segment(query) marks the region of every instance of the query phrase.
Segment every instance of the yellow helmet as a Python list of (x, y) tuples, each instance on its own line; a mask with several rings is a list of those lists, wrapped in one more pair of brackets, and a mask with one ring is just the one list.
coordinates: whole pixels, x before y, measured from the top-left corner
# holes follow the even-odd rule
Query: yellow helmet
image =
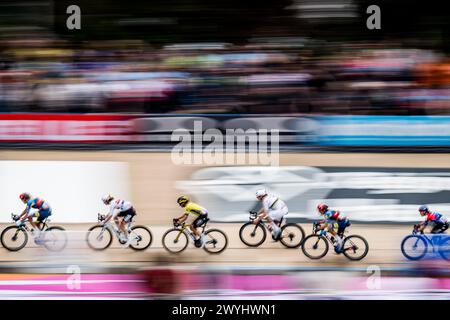
[(188, 197), (183, 195), (184, 196), (180, 196), (177, 200), (177, 203), (180, 205), (184, 204), (188, 202), (189, 202), (189, 198)]

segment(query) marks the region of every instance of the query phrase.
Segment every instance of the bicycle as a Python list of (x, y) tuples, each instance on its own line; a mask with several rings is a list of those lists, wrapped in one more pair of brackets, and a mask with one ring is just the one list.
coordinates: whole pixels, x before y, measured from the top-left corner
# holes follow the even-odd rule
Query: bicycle
[[(196, 239), (194, 234), (189, 229), (184, 221), (180, 226), (174, 219), (174, 228), (167, 230), (163, 236), (162, 241), (164, 248), (171, 253), (179, 253), (183, 251), (187, 248), (189, 242), (189, 238), (193, 241), (194, 245), (198, 248), (202, 247), (207, 252), (211, 254), (218, 254), (224, 251), (228, 244), (228, 239), (225, 233), (218, 229), (210, 229), (205, 231), (209, 219), (206, 219), (203, 224), (198, 227), (203, 229), (201, 233), (204, 238), (203, 244)], [(223, 246), (219, 246), (223, 244)]]
[[(96, 225), (91, 227), (88, 231), (86, 238), (89, 247), (94, 250), (99, 251), (107, 249), (112, 243), (114, 234), (116, 236), (120, 244), (124, 245), (128, 243), (131, 248), (138, 251), (147, 249), (151, 244), (153, 239), (152, 234), (148, 228), (140, 225), (132, 226), (132, 222), (128, 223), (128, 241), (121, 239), (121, 232), (112, 221), (108, 221), (102, 225)], [(101, 222), (105, 220), (105, 215), (98, 214), (98, 221)]]
[(427, 255), (429, 244), (431, 247), (433, 253), (439, 253), (442, 258), (446, 260), (450, 260), (450, 236), (445, 234), (431, 234), (427, 235), (422, 232), (424, 231), (418, 232), (418, 227), (416, 224), (413, 229), (412, 234), (405, 237), (401, 244), (401, 249), (402, 253), (407, 259), (412, 260), (419, 260), (425, 257), (426, 253)]
[[(246, 245), (250, 247), (258, 247), (266, 240), (267, 234), (266, 228), (268, 228), (267, 224), (261, 219), (258, 224), (254, 224), (254, 221), (257, 217), (257, 212), (251, 210), (250, 213), (249, 221), (242, 225), (239, 232), (239, 236), (242, 242)], [(282, 221), (276, 221), (281, 228), (282, 232), (279, 240), (285, 247), (290, 248), (296, 248), (300, 246), (305, 236), (305, 233), (302, 227), (294, 223), (288, 223), (281, 226)]]
[[(318, 230), (319, 223), (315, 222), (313, 225), (313, 233), (305, 238), (302, 244), (302, 251), (309, 259), (321, 259), (328, 253), (329, 247), (329, 243), (334, 247), (334, 238), (329, 236), (325, 230)], [(338, 253), (343, 253), (349, 260), (358, 261), (362, 259), (367, 255), (369, 248), (367, 241), (362, 237), (358, 235), (351, 235), (343, 238), (342, 247)], [(357, 251), (363, 253), (357, 256)], [(323, 245), (323, 249), (319, 249), (321, 245)], [(316, 256), (311, 252), (317, 252)]]
[[(40, 235), (36, 237), (33, 229), (29, 228), (26, 223), (29, 220), (24, 220), (18, 225), (12, 225), (5, 228), (0, 235), (0, 240), (4, 248), (10, 251), (18, 251), (25, 247), (28, 241), (28, 233), (31, 233), (35, 243), (44, 247), (51, 251), (61, 251), (67, 246), (67, 236), (65, 232), (65, 229), (59, 226), (55, 226), (49, 227), (50, 218), (45, 218), (41, 224), (40, 231)], [(20, 220), (18, 215), (11, 214), (11, 217), (14, 222)]]

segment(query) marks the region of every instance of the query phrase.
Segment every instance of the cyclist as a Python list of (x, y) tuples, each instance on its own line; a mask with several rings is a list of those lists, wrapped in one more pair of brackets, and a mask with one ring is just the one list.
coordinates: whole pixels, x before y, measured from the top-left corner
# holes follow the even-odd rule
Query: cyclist
[(258, 212), (258, 216), (253, 222), (257, 225), (261, 219), (265, 219), (269, 224), (269, 228), (272, 232), (272, 238), (275, 240), (279, 240), (281, 233), (281, 229), (280, 227), (283, 221), (284, 216), (288, 214), (288, 208), (284, 201), (283, 201), (278, 197), (274, 195), (267, 193), (266, 189), (260, 189), (256, 191), (256, 196), (257, 200), (262, 202), (262, 207)]
[(431, 232), (433, 234), (443, 233), (449, 228), (449, 223), (446, 217), (439, 213), (435, 212), (431, 212), (427, 206), (424, 205), (419, 207), (419, 212), (421, 216), (425, 218), (423, 222), (416, 226), (417, 232), (421, 232), (429, 225), (432, 227)]
[(102, 197), (102, 202), (106, 205), (110, 207), (109, 212), (104, 221), (101, 222), (102, 225), (107, 222), (112, 218), (113, 218), (120, 232), (120, 240), (124, 242), (128, 241), (129, 232), (126, 227), (127, 223), (129, 225), (136, 214), (135, 210), (131, 203), (131, 202), (119, 199), (115, 200), (113, 196), (107, 194)]
[(188, 225), (193, 234), (196, 236), (195, 242), (196, 246), (201, 246), (204, 242), (204, 235), (199, 232), (198, 228), (200, 227), (206, 222), (208, 221), (208, 211), (204, 208), (197, 204), (193, 202), (186, 196), (182, 195), (177, 199), (177, 203), (185, 210), (184, 214), (180, 217), (174, 219), (174, 224), (180, 224), (188, 220), (189, 217), (193, 217), (193, 220), (190, 220)]
[(336, 241), (335, 244), (335, 252), (340, 253), (342, 248), (343, 238), (344, 232), (347, 227), (351, 225), (350, 221), (349, 221), (348, 217), (342, 215), (339, 211), (335, 210), (330, 210), (327, 204), (319, 204), (317, 207), (318, 212), (324, 217), (324, 220), (319, 222), (318, 230), (325, 230), (331, 233)]
[[(16, 223), (19, 225), (25, 220), (28, 219), (29, 223), (34, 227), (32, 231), (36, 236), (39, 240), (40, 233), (44, 220), (48, 218), (52, 214), (52, 210), (49, 204), (41, 198), (33, 198), (30, 194), (25, 192), (20, 194), (19, 198), (26, 206), (22, 213), (20, 214)], [(34, 212), (30, 212), (31, 209), (38, 209)], [(34, 222), (33, 218), (38, 218)]]

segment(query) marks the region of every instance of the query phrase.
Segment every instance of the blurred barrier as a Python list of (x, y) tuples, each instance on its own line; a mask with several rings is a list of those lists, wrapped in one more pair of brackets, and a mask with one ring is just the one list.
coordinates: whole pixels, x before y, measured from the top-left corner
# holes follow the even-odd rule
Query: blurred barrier
[[(25, 114), (0, 114), (0, 142), (54, 142), (71, 144), (78, 143), (133, 142), (148, 143), (163, 143), (170, 147), (177, 141), (172, 141), (172, 133), (176, 130), (191, 133), (203, 133), (209, 129), (218, 129), (224, 133), (230, 130), (243, 130), (245, 134), (252, 134), (250, 130), (278, 130), (279, 144), (321, 148), (336, 147), (340, 148), (351, 147), (367, 147), (376, 149), (382, 147), (450, 147), (450, 116), (292, 116), (288, 117), (273, 115), (258, 116), (222, 115), (123, 115)], [(126, 148), (131, 145), (124, 144), (120, 148)]]
[(139, 136), (138, 141), (157, 142), (163, 142), (170, 143), (172, 134), (175, 130), (182, 130), (191, 133), (195, 130), (199, 130), (202, 132), (208, 129), (220, 127), (220, 123), (214, 119), (206, 117), (177, 116), (173, 117), (151, 117), (139, 118), (134, 120), (134, 128)]
[(55, 114), (0, 114), (0, 141), (7, 142), (65, 142), (69, 143), (80, 142), (89, 142), (93, 143), (112, 142), (131, 141), (135, 139), (132, 135), (132, 126), (131, 117), (124, 115), (81, 115), (67, 114), (63, 115)]
[(315, 140), (314, 144), (321, 146), (429, 146), (450, 146), (450, 117), (446, 116), (332, 116), (320, 117), (315, 118), (319, 123), (318, 130), (315, 134)]

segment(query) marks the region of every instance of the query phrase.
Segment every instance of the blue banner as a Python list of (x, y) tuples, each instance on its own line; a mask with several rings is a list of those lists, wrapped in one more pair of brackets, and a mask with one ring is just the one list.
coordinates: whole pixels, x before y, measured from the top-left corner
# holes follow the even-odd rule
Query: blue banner
[(320, 116), (313, 118), (318, 122), (318, 126), (315, 131), (314, 135), (313, 144), (327, 146), (450, 146), (450, 116)]

